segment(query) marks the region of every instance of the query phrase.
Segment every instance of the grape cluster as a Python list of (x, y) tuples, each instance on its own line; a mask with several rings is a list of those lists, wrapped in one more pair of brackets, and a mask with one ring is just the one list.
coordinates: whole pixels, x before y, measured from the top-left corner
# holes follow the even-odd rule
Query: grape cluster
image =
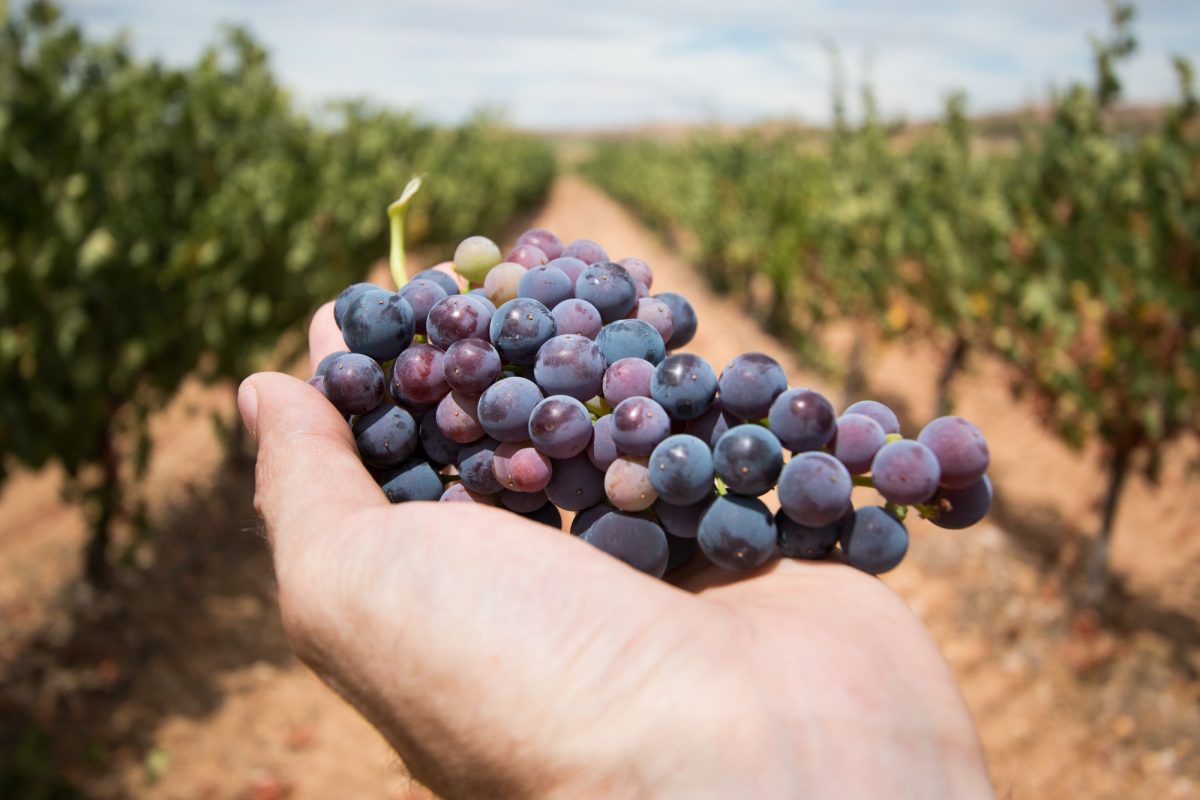
[[(697, 314), (684, 296), (669, 292), (652, 295), (653, 271), (638, 257), (615, 261), (593, 240), (562, 241), (548, 230), (526, 230), (506, 259), (493, 241), (476, 235), (460, 243), (451, 262), (420, 273), (396, 292), (360, 282), (339, 294), (333, 311), (347, 349), (324, 358), (311, 381), (349, 421), (361, 456), (390, 501), (469, 502), (501, 507), (552, 526), (562, 527), (561, 510), (575, 512), (571, 533), (646, 573), (659, 576), (690, 561), (698, 549), (709, 562), (732, 571), (758, 568), (774, 556), (822, 560), (839, 547), (845, 562), (874, 575), (895, 568), (909, 548), (904, 519), (910, 508), (942, 528), (964, 528), (982, 519), (991, 504), (988, 445), (977, 427), (959, 416), (930, 421), (915, 439), (902, 438), (898, 418), (886, 405), (869, 399), (855, 403), (838, 416), (830, 402), (815, 390), (790, 387), (782, 365), (762, 352), (738, 355), (718, 373), (700, 356), (682, 351), (697, 331)], [(885, 504), (853, 507), (854, 486), (873, 486)], [(760, 497), (775, 489), (779, 508), (773, 513)]]

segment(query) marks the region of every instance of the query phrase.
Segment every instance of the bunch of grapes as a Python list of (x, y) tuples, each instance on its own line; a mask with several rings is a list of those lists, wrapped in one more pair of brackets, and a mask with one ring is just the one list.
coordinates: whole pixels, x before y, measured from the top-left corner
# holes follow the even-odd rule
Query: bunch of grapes
[[(651, 294), (653, 272), (641, 258), (614, 260), (590, 239), (564, 243), (550, 231), (534, 228), (523, 233), (506, 259), (488, 238), (473, 236), (459, 244), (452, 262), (420, 273), (395, 292), (365, 283), (351, 285), (338, 296), (334, 313), (348, 349), (324, 358), (311, 381), (349, 421), (361, 456), (391, 501), (469, 502), (501, 507), (554, 527), (562, 527), (560, 509), (575, 513), (570, 533), (655, 577), (691, 561), (697, 548), (710, 563), (731, 570), (756, 569), (774, 556), (826, 559), (839, 547), (846, 562), (874, 575), (895, 568), (909, 548), (904, 519), (910, 508), (943, 528), (964, 528), (982, 519), (991, 504), (988, 446), (977, 426), (957, 416), (931, 421), (915, 439), (903, 439), (895, 413), (872, 399), (854, 403), (838, 417), (828, 399), (808, 388), (791, 388), (779, 362), (761, 353), (743, 353), (717, 371), (700, 356), (681, 351), (697, 332), (697, 315), (688, 300), (673, 292)], [(854, 507), (850, 497), (854, 486), (873, 486), (885, 504)], [(779, 508), (774, 514), (760, 497), (775, 490)]]

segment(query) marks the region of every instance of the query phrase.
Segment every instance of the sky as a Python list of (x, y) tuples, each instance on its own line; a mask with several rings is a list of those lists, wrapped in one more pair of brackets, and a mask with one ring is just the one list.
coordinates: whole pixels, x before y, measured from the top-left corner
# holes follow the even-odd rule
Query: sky
[[(832, 74), (828, 45), (837, 45), (851, 86), (869, 80), (886, 115), (918, 119), (938, 115), (948, 91), (965, 89), (973, 112), (1000, 111), (1044, 100), (1053, 86), (1092, 78), (1092, 62), (1087, 36), (1107, 31), (1107, 12), (1102, 0), (737, 0), (733, 2), (645, 0), (515, 0), (496, 2), (477, 0), (63, 0), (68, 14), (97, 36), (127, 31), (137, 52), (180, 65), (192, 62), (225, 22), (244, 25), (269, 49), (276, 74), (300, 102), (314, 107), (328, 99), (353, 97), (414, 111), (433, 121), (455, 123), (482, 108), (500, 111), (514, 125), (541, 130), (604, 129), (658, 124), (719, 122), (744, 123), (788, 117), (821, 124), (830, 118)], [(1135, 25), (1140, 50), (1122, 69), (1128, 101), (1159, 102), (1175, 97), (1176, 85), (1169, 57), (1181, 53), (1200, 65), (1200, 3), (1196, 0), (1141, 0)]]

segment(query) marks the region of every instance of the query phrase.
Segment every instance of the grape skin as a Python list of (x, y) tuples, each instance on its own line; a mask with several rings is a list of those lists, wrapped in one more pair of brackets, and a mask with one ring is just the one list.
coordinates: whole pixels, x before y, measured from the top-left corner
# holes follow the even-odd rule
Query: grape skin
[(773, 401), (768, 414), (769, 426), (784, 446), (794, 452), (814, 451), (826, 446), (834, 437), (836, 430), (836, 421), (832, 404), (821, 394), (810, 389), (798, 388), (783, 392)]
[(578, 536), (585, 532), (593, 523), (606, 514), (611, 513), (615, 510), (606, 504), (601, 502), (577, 513), (570, 526), (570, 534)]
[(673, 419), (686, 421), (695, 419), (706, 413), (713, 404), (718, 384), (717, 376), (710, 365), (702, 357), (689, 353), (679, 353), (665, 358), (657, 367), (651, 381), (650, 396), (665, 409)]
[(392, 368), (392, 393), (401, 402), (407, 405), (425, 407), (434, 405), (451, 390), (444, 378), (444, 352), (437, 347), (427, 344), (414, 344), (397, 357)]
[(704, 513), (717, 496), (714, 490), (710, 489), (706, 496), (697, 502), (687, 505), (677, 505), (666, 502), (661, 499), (653, 506), (653, 510), (660, 524), (666, 532), (677, 537), (686, 538), (693, 538), (697, 536), (700, 523)]
[(539, 508), (531, 512), (520, 513), (520, 516), (561, 531), (562, 527), (562, 516), (558, 509), (550, 502), (546, 502)]
[(528, 229), (521, 234), (516, 241), (516, 245), (531, 245), (537, 247), (550, 259), (556, 259), (562, 256), (564, 245), (557, 235), (544, 228), (537, 227)]
[(499, 376), (502, 366), (499, 354), (491, 344), (481, 339), (472, 338), (455, 341), (445, 352), (443, 363), (444, 380), (453, 390), (474, 395), (481, 395)]
[(359, 282), (351, 285), (341, 291), (335, 300), (334, 309), (334, 317), (336, 325), (340, 331), (343, 326), (345, 316), (350, 306), (363, 293), (369, 290), (384, 291), (382, 287), (368, 282)]
[(853, 484), (850, 474), (842, 463), (827, 453), (811, 451), (800, 454), (789, 461), (779, 476), (778, 495), (782, 509), (795, 522), (812, 527), (816, 527), (833, 523), (841, 517), (850, 501)]
[(889, 407), (882, 403), (874, 400), (861, 400), (852, 404), (844, 410), (843, 415), (854, 413), (870, 417), (876, 421), (883, 429), (886, 435), (900, 434), (900, 424), (896, 415)]
[(603, 325), (599, 312), (588, 302), (574, 298), (570, 298), (556, 305), (551, 312), (560, 334), (578, 334), (594, 340), (599, 333)]
[(521, 278), (518, 285), (518, 296), (537, 300), (552, 309), (560, 303), (573, 297), (574, 284), (566, 274), (557, 268), (546, 266), (536, 266), (529, 269)]
[(456, 466), (461, 480), (465, 486), (473, 492), (490, 495), (499, 493), (503, 488), (495, 476), (493, 464), (496, 449), (501, 443), (489, 436), (460, 448), (456, 462)]
[(656, 367), (645, 359), (635, 358), (621, 358), (608, 367), (603, 376), (601, 393), (610, 406), (615, 407), (628, 398), (637, 396), (651, 397), (650, 386)]
[(703, 553), (713, 564), (724, 569), (740, 571), (755, 569), (763, 565), (776, 553), (776, 528), (770, 511), (758, 498), (727, 494), (717, 497), (702, 516), (697, 535), (697, 541)]
[[(332, 352), (322, 358), (318, 364), (314, 371), (314, 377), (323, 377), (326, 373), (329, 367), (339, 356), (348, 354), (350, 351), (343, 350)], [(321, 393), (324, 393), (323, 388)]]
[(484, 434), (483, 428), (479, 423), (477, 410), (478, 400), (477, 396), (452, 391), (443, 397), (436, 408), (435, 415), (436, 424), (449, 440), (462, 444), (466, 444), (482, 438)]
[(809, 526), (798, 523), (781, 510), (776, 516), (776, 524), (778, 532), (778, 548), (784, 557), (806, 559), (823, 559), (828, 557), (838, 543), (843, 527), (853, 522), (853, 508), (849, 507), (839, 520), (820, 526)]
[(879, 450), (872, 463), (871, 473), (875, 487), (884, 498), (893, 503), (904, 505), (923, 503), (930, 499), (938, 489), (940, 469), (936, 456), (928, 447), (914, 440), (897, 440), (889, 443)]
[(657, 497), (649, 478), (648, 460), (644, 457), (620, 456), (610, 464), (605, 473), (604, 485), (606, 494), (610, 502), (617, 508), (623, 511), (641, 511), (647, 509), (656, 501)]
[(618, 458), (619, 454), (612, 438), (612, 426), (613, 420), (612, 415), (608, 414), (597, 419), (593, 426), (593, 438), (587, 450), (589, 459), (599, 470), (607, 470), (612, 463)]
[(655, 447), (650, 458), (650, 480), (661, 501), (679, 506), (687, 506), (702, 500), (713, 492), (714, 466), (712, 452), (704, 441), (686, 434), (676, 434), (666, 438)]
[(698, 325), (698, 318), (694, 309), (688, 300), (678, 293), (670, 292), (664, 292), (653, 296), (666, 304), (672, 310), (673, 330), (671, 338), (666, 343), (667, 349), (674, 350), (685, 346), (694, 338)]
[(665, 572), (669, 573), (688, 564), (697, 550), (698, 546), (695, 538), (679, 537), (666, 533), (668, 545), (668, 560)]
[(537, 448), (548, 457), (556, 459), (568, 459), (584, 452), (592, 439), (592, 425), (590, 415), (585, 406), (577, 399), (564, 395), (552, 395), (539, 402), (531, 413), (528, 425), (529, 438)]
[(399, 294), (382, 290), (371, 289), (360, 293), (349, 306), (343, 320), (342, 334), (348, 350), (365, 355), (382, 362), (392, 360), (411, 343), (415, 330), (415, 320), (412, 308)]
[(878, 450), (887, 443), (886, 435), (880, 425), (873, 419), (864, 415), (848, 413), (837, 419), (835, 436), (830, 445), (833, 453), (847, 468), (852, 475), (866, 474), (870, 469), (872, 461)]
[(493, 472), (501, 487), (518, 492), (537, 492), (543, 490), (551, 478), (553, 466), (549, 458), (538, 450), (528, 441), (520, 442), (502, 442), (496, 449), (493, 456), (492, 465)]
[(462, 482), (456, 482), (447, 486), (439, 499), (440, 502), (455, 502), (472, 503), (490, 506), (496, 506), (495, 496), (481, 494), (470, 491)]
[(418, 426), (411, 414), (401, 407), (388, 404), (382, 404), (374, 410), (358, 418), (352, 428), (359, 454), (364, 463), (379, 468), (396, 465), (413, 455), (419, 445)]
[(549, 395), (566, 395), (581, 401), (588, 401), (600, 392), (605, 369), (605, 360), (599, 346), (592, 340), (578, 334), (560, 334), (546, 341), (537, 352), (534, 364), (534, 378), (538, 385)]
[(622, 401), (613, 411), (612, 439), (618, 451), (629, 455), (646, 456), (650, 455), (658, 444), (670, 435), (671, 421), (664, 409), (656, 402), (648, 397), (635, 396)]
[(454, 256), (455, 270), (473, 283), (479, 283), (483, 281), (488, 272), (502, 261), (501, 251), (494, 242), (484, 236), (472, 236), (465, 239), (457, 246)]
[(934, 454), (939, 464), (941, 486), (953, 489), (971, 486), (980, 480), (988, 468), (990, 459), (987, 442), (981, 431), (974, 424), (959, 416), (943, 416), (930, 421), (918, 435), (917, 441), (929, 448)]
[(427, 321), (427, 336), (430, 343), (444, 350), (457, 341), (470, 338), (488, 340), (489, 336), (489, 328), (493, 313), (483, 299), (469, 294), (450, 296), (436, 303), (430, 311)]
[(586, 239), (579, 239), (569, 243), (563, 250), (563, 257), (570, 257), (579, 259), (588, 265), (608, 261), (608, 254), (600, 245), (593, 241)]
[(529, 298), (517, 298), (504, 303), (492, 318), (490, 325), (490, 340), (505, 362), (520, 365), (534, 365), (539, 349), (557, 334), (557, 326), (552, 315), (544, 304)]
[(855, 510), (852, 518), (841, 529), (841, 549), (848, 563), (862, 571), (877, 575), (891, 570), (901, 562), (908, 550), (908, 533), (903, 523), (891, 512), (879, 506), (866, 506)]
[(520, 514), (530, 513), (538, 510), (548, 502), (547, 494), (543, 491), (531, 492), (518, 492), (505, 489), (501, 491), (497, 498), (501, 506)]
[(324, 394), (339, 412), (345, 415), (365, 414), (371, 411), (383, 401), (386, 388), (386, 380), (382, 369), (377, 362), (368, 356), (356, 353), (348, 353), (337, 358), (329, 365), (324, 376)]
[(414, 279), (400, 289), (399, 293), (409, 304), (413, 311), (416, 334), (425, 335), (427, 331), (427, 320), (429, 312), (436, 303), (448, 296), (448, 292), (435, 281), (427, 279)]
[(669, 557), (669, 548), (666, 535), (656, 523), (639, 515), (614, 511), (610, 511), (592, 522), (580, 535), (583, 540), (635, 568), (654, 577), (662, 577), (665, 573)]
[(499, 441), (524, 441), (528, 436), (528, 422), (533, 409), (543, 398), (542, 393), (532, 381), (517, 376), (502, 379), (490, 387), (481, 395), (478, 407), (479, 420), (486, 433)]
[(626, 268), (635, 281), (642, 286), (648, 291), (651, 287), (653, 282), (653, 273), (647, 262), (640, 258), (634, 257), (625, 257), (616, 262)]
[(585, 454), (580, 454), (570, 458), (554, 460), (551, 479), (544, 490), (552, 503), (561, 509), (578, 512), (602, 502), (606, 496), (604, 485), (604, 472), (596, 468)]
[(515, 263), (529, 269), (546, 264), (549, 260), (547, 254), (540, 248), (531, 244), (519, 244), (508, 255), (506, 259), (507, 262)]
[(565, 256), (552, 259), (546, 266), (556, 268), (564, 272), (570, 279), (573, 287), (582, 273), (587, 268), (588, 264), (578, 258)]
[(518, 297), (518, 285), (528, 270), (523, 266), (512, 262), (504, 262), (492, 268), (488, 273), (483, 285), (487, 298), (498, 307)]
[(768, 430), (756, 424), (742, 424), (730, 429), (718, 441), (713, 451), (713, 463), (715, 472), (732, 492), (745, 495), (760, 495), (770, 490), (779, 476), (783, 466), (782, 448), (777, 438)]
[(596, 337), (596, 342), (600, 347), (609, 366), (621, 359), (631, 357), (644, 359), (656, 365), (663, 361), (666, 355), (662, 337), (645, 321), (622, 319), (605, 325)]
[(419, 281), (429, 281), (438, 285), (444, 292), (446, 296), (455, 295), (460, 293), (459, 287), (453, 276), (438, 269), (430, 268), (419, 272), (411, 278), (406, 287), (411, 285)]
[(434, 467), (427, 462), (417, 458), (410, 458), (398, 467), (388, 471), (382, 477), (381, 488), (391, 503), (414, 501), (438, 501), (443, 493), (442, 481)]
[(674, 328), (673, 316), (671, 310), (667, 304), (660, 300), (648, 297), (644, 297), (637, 300), (632, 312), (633, 318), (639, 319), (648, 323), (658, 332), (664, 343), (670, 340), (673, 334)]
[(590, 303), (596, 307), (605, 323), (610, 323), (623, 318), (632, 310), (637, 299), (636, 285), (632, 277), (625, 268), (612, 262), (603, 261), (589, 265), (580, 275), (575, 284), (575, 296)]
[(447, 466), (457, 462), (462, 445), (449, 439), (440, 429), (436, 421), (436, 415), (426, 414), (419, 424), (419, 436), (421, 451), (428, 460), (440, 466)]
[(938, 511), (930, 520), (933, 524), (944, 529), (961, 529), (971, 526), (983, 519), (990, 508), (993, 498), (993, 488), (989, 477), (985, 474), (974, 484), (960, 489), (940, 488), (930, 502)]
[(718, 386), (724, 408), (735, 415), (748, 420), (758, 420), (766, 417), (776, 398), (787, 390), (787, 375), (776, 360), (762, 353), (752, 352), (739, 355), (727, 364), (720, 376)]

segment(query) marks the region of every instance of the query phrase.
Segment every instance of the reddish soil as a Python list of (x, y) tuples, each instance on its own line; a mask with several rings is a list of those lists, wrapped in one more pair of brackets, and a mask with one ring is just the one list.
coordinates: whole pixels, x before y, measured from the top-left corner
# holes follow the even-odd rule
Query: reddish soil
[[(278, 621), (270, 562), (252, 506), (252, 468), (231, 458), (213, 435), (212, 414), (233, 423), (233, 388), (190, 384), (154, 422), (155, 460), (136, 493), (147, 501), (150, 536), (122, 535), (115, 584), (102, 595), (80, 586), (77, 565), (86, 528), (79, 512), (59, 499), (60, 476), (52, 470), (11, 478), (0, 497), (0, 793), (3, 797), (297, 798), (422, 796), (379, 736), (292, 657)], [(1078, 565), (1087, 552), (1103, 481), (1095, 452), (1072, 453), (1042, 431), (1028, 408), (1010, 398), (1000, 365), (976, 361), (954, 386), (960, 412), (981, 423), (991, 442), (998, 505), (988, 521), (961, 533), (914, 522), (911, 555), (887, 580), (928, 624), (957, 675), (980, 730), (1001, 798), (1186, 798), (1200, 793), (1200, 569), (1200, 486), (1189, 468), (1200, 452), (1193, 441), (1173, 448), (1157, 487), (1138, 477), (1128, 485), (1117, 520), (1112, 559), (1118, 582), (1113, 599), (1097, 614), (1076, 604)], [(755, 327), (737, 305), (710, 292), (695, 272), (618, 205), (579, 180), (563, 178), (533, 221), (570, 238), (585, 236), (601, 241), (614, 256), (641, 254), (655, 267), (655, 290), (679, 290), (693, 300), (702, 324), (692, 349), (719, 366), (738, 351), (763, 350), (781, 359), (795, 384), (808, 383), (840, 401), (840, 393)], [(892, 404), (914, 433), (932, 407), (938, 352), (928, 341), (877, 346), (867, 358), (871, 394)], [(831, 334), (830, 347), (845, 347), (852, 330)]]

